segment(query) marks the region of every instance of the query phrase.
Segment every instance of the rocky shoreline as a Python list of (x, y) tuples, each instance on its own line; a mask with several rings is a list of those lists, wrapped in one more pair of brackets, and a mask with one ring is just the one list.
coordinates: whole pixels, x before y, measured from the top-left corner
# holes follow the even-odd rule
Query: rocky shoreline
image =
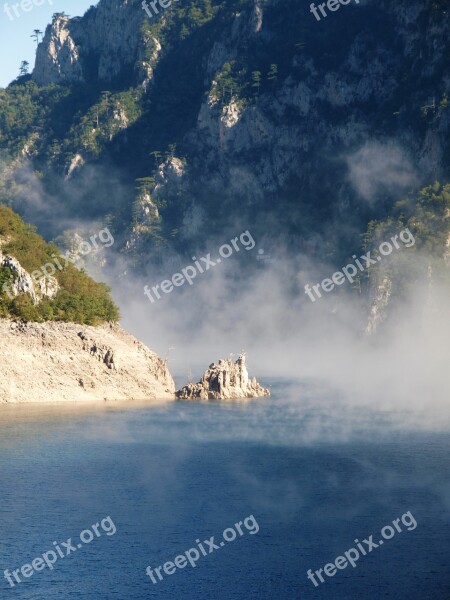
[(225, 400), (244, 399), (269, 396), (271, 392), (259, 384), (255, 378), (251, 379), (248, 374), (245, 355), (241, 354), (234, 363), (229, 359), (222, 359), (210, 365), (198, 383), (189, 383), (177, 392), (166, 361), (150, 350), (115, 322), (95, 327), (63, 322), (27, 323), (0, 318), (0, 404), (39, 403), (86, 403), (124, 401)]
[(0, 336), (2, 343), (0, 349), (0, 403), (55, 402), (83, 402), (137, 400), (175, 400), (175, 385), (165, 361), (115, 323), (94, 327), (61, 322), (29, 323), (15, 322), (8, 319), (0, 319)]

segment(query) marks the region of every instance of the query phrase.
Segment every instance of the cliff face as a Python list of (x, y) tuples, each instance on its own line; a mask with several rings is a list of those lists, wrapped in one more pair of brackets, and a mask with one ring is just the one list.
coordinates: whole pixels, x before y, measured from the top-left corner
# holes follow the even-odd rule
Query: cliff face
[(175, 386), (166, 364), (162, 359), (117, 325), (104, 325), (100, 327), (84, 327), (79, 325), (53, 322), (44, 324), (30, 323), (26, 324), (0, 319), (0, 403), (33, 402), (51, 402), (98, 401), (174, 399)]
[(69, 20), (64, 17), (60, 17), (47, 27), (43, 42), (38, 46), (34, 75), (36, 82), (42, 84), (65, 82), (74, 82), (82, 80), (82, 71), (79, 52), (68, 28)]
[(0, 268), (9, 269), (12, 275), (10, 282), (4, 284), (2, 289), (10, 298), (14, 298), (24, 293), (29, 294), (34, 304), (38, 304), (43, 298), (54, 298), (59, 290), (59, 286), (58, 282), (54, 277), (41, 275), (34, 280), (31, 276), (21, 265), (19, 261), (12, 256), (3, 254), (1, 250), (1, 239), (0, 241)]
[(145, 15), (139, 4), (129, 0), (102, 0), (96, 8), (92, 8), (81, 18), (70, 19), (64, 16), (57, 16), (47, 28), (42, 42), (38, 48), (35, 69), (33, 75), (36, 82), (42, 85), (50, 83), (71, 83), (92, 80), (110, 81), (126, 70), (136, 71), (137, 76), (143, 69), (142, 51), (152, 42), (141, 35), (140, 27)]
[(343, 14), (328, 16), (325, 22), (310, 21), (308, 34), (302, 30), (309, 15), (306, 5), (292, 11), (292, 19), (302, 21), (298, 42), (290, 57), (291, 61), (282, 77), (280, 70), (276, 84), (254, 87), (256, 100), (240, 103), (239, 93), (231, 90), (224, 103), (217, 77), (227, 65), (245, 55), (249, 46), (259, 44), (275, 55), (271, 41), (277, 34), (274, 11), (285, 12), (281, 3), (254, 2), (254, 8), (242, 11), (214, 45), (208, 57), (206, 73), (209, 89), (199, 111), (196, 129), (190, 133), (189, 141), (195, 151), (194, 170), (206, 189), (217, 191), (224, 177), (228, 184), (227, 199), (243, 196), (256, 202), (268, 194), (279, 193), (293, 180), (307, 197), (315, 187), (317, 197), (322, 187), (321, 179), (334, 180), (333, 209), (342, 213), (352, 198), (352, 190), (347, 173), (366, 172), (368, 190), (358, 181), (359, 189), (366, 201), (373, 202), (376, 195), (371, 188), (370, 173), (385, 156), (391, 156), (392, 162), (386, 165), (386, 179), (396, 170), (397, 180), (392, 187), (402, 193), (402, 180), (407, 184), (415, 184), (414, 167), (419, 168), (426, 181), (440, 173), (448, 147), (450, 115), (445, 98), (449, 91), (446, 59), (449, 21), (432, 11), (432, 0), (419, 0), (392, 2), (382, 0), (376, 3), (367, 1), (347, 12), (348, 23), (343, 24)]
[[(31, 124), (18, 151), (35, 163), (41, 185), (53, 194), (59, 175), (68, 177), (62, 188), (68, 213), (77, 216), (79, 188), (87, 198), (95, 198), (95, 217), (106, 218), (117, 211), (117, 250), (150, 260), (160, 256), (161, 242), (176, 252), (192, 252), (200, 239), (210, 239), (212, 224), (235, 228), (237, 222), (252, 223), (253, 237), (286, 244), (291, 252), (316, 257), (347, 255), (371, 220), (385, 219), (394, 203), (411, 191), (436, 180), (450, 180), (450, 93), (448, 0), (365, 0), (345, 6), (317, 23), (307, 4), (292, 0), (197, 0), (178, 0), (149, 20), (138, 0), (101, 0), (81, 18), (55, 17), (38, 49), (33, 79), (40, 85), (74, 83), (64, 101), (48, 113), (60, 115), (63, 126), (54, 129), (54, 119)], [(390, 288), (381, 277), (370, 293), (373, 303), (368, 332), (377, 330), (395, 297), (395, 280)], [(124, 185), (103, 195), (97, 178), (91, 178), (93, 164), (107, 167)], [(86, 105), (75, 102), (86, 92)], [(145, 189), (135, 183), (146, 179)]]
[[(115, 158), (119, 169), (126, 155), (135, 152), (132, 165), (156, 181), (164, 163), (154, 165), (147, 155), (164, 155), (170, 142), (182, 147), (186, 165), (177, 182), (156, 182), (157, 195), (168, 211), (160, 216), (166, 232), (176, 229), (195, 209), (222, 211), (218, 218), (234, 220), (235, 209), (276, 211), (280, 229), (302, 230), (302, 206), (319, 224), (333, 218), (349, 218), (362, 213), (388, 192), (394, 197), (420, 181), (427, 184), (443, 174), (449, 149), (450, 110), (447, 106), (450, 76), (446, 59), (449, 25), (444, 4), (433, 0), (367, 1), (341, 8), (339, 12), (318, 23), (303, 3), (272, 0), (250, 0), (213, 3), (203, 0), (192, 14), (187, 1), (179, 0), (150, 20), (137, 0), (102, 0), (81, 18), (56, 17), (39, 46), (33, 78), (38, 84), (95, 82), (107, 90), (108, 82), (123, 80), (144, 92), (138, 124), (122, 102), (121, 129), (131, 130)], [(76, 169), (80, 174), (89, 163), (88, 149), (91, 139), (86, 139), (83, 147), (64, 149), (69, 171), (76, 156), (82, 156)], [(139, 253), (150, 237), (137, 235), (130, 226), (123, 246)], [(98, 123), (98, 116), (94, 132), (98, 139), (108, 123)], [(168, 135), (174, 115), (181, 124)], [(210, 197), (218, 197), (220, 201), (208, 207)], [(178, 198), (181, 194), (187, 200), (181, 207)], [(111, 142), (114, 132), (104, 140)]]
[(373, 287), (371, 294), (373, 299), (365, 332), (366, 335), (375, 335), (382, 322), (386, 319), (387, 307), (388, 307), (392, 292), (392, 282), (389, 277), (385, 275), (380, 283)]

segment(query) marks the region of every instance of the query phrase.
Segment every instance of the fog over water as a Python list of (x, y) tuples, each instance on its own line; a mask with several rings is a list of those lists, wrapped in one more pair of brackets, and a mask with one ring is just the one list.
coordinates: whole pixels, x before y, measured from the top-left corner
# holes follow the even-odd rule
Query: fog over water
[[(196, 279), (194, 285), (176, 289), (153, 304), (143, 295), (143, 285), (161, 280), (147, 278), (124, 284), (115, 289), (115, 296), (122, 308), (124, 325), (161, 353), (169, 356), (171, 370), (182, 378), (191, 370), (197, 375), (211, 362), (232, 352), (247, 351), (250, 374), (322, 382), (349, 403), (376, 406), (383, 409), (438, 409), (448, 411), (450, 383), (448, 366), (450, 326), (447, 291), (435, 285), (431, 291), (418, 285), (407, 302), (397, 306), (387, 328), (374, 338), (362, 335), (368, 316), (368, 303), (346, 288), (334, 291), (313, 303), (304, 295), (293, 295), (289, 289), (295, 281), (316, 282), (339, 269), (340, 265), (320, 265), (316, 270), (306, 263), (281, 257), (275, 262), (265, 264), (246, 278), (236, 279), (236, 273), (239, 269), (239, 257), (234, 257), (234, 264), (222, 265)], [(438, 411), (436, 418), (440, 421), (443, 415)]]
[[(192, 207), (182, 232), (191, 250), (178, 255), (169, 250), (162, 252), (158, 266), (140, 255), (137, 260), (138, 276), (126, 254), (117, 252), (122, 241), (116, 237), (116, 245), (102, 250), (107, 263), (102, 270), (86, 256), (87, 269), (96, 277), (107, 281), (121, 310), (124, 326), (167, 360), (180, 387), (192, 375), (196, 380), (211, 362), (246, 350), (250, 375), (262, 379), (271, 377), (310, 382), (327, 388), (336, 401), (386, 410), (423, 411), (423, 423), (435, 421), (437, 426), (445, 422), (449, 413), (450, 372), (448, 368), (450, 331), (449, 286), (422, 276), (433, 259), (415, 249), (403, 246), (394, 252), (394, 260), (412, 255), (418, 274), (408, 273), (412, 280), (407, 296), (390, 307), (388, 321), (380, 326), (377, 336), (364, 336), (373, 296), (359, 296), (348, 282), (312, 303), (303, 287), (321, 282), (362, 254), (359, 247), (348, 247), (345, 261), (324, 258), (326, 248), (338, 247), (344, 234), (356, 233), (355, 223), (342, 217), (327, 225), (320, 235), (310, 232), (310, 253), (296, 252), (289, 241), (273, 236), (269, 225), (263, 235), (239, 216), (230, 217), (222, 232), (204, 236), (202, 209)], [(100, 215), (103, 205), (118, 206), (126, 193), (118, 173), (110, 173), (102, 167), (85, 169), (78, 186), (64, 187), (69, 195), (63, 203), (58, 196), (49, 197), (36, 177), (25, 167), (15, 174), (21, 191), (17, 208), (44, 233), (56, 237), (68, 228), (77, 228), (87, 238), (101, 227)], [(363, 204), (377, 205), (388, 194), (397, 199), (419, 184), (421, 174), (406, 150), (396, 141), (367, 140), (354, 154), (343, 154), (339, 157), (346, 165), (348, 182)], [(185, 283), (152, 303), (144, 294), (144, 288), (158, 285), (197, 260), (210, 255), (215, 262), (220, 246), (247, 231), (254, 244), (234, 249), (232, 255), (202, 274), (197, 273), (192, 286)], [(93, 188), (97, 190), (96, 203), (98, 220), (85, 214)], [(295, 390), (291, 400), (300, 406), (304, 400)]]

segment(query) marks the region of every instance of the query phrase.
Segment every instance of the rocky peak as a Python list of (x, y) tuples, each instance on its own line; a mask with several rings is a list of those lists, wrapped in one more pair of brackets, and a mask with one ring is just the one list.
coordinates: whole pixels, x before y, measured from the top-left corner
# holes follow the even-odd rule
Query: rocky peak
[(33, 73), (33, 77), (38, 84), (43, 85), (52, 83), (73, 82), (83, 81), (82, 68), (80, 62), (79, 51), (71, 35), (70, 28), (70, 22), (68, 18), (63, 16), (56, 16), (51, 25), (47, 26), (44, 38), (38, 47), (36, 57), (36, 65)]
[(128, 0), (101, 0), (96, 7), (91, 7), (83, 17), (70, 18), (57, 14), (46, 30), (45, 35), (37, 50), (36, 61), (33, 77), (38, 84), (45, 85), (52, 83), (82, 82), (91, 78), (105, 82), (109, 82), (125, 71), (131, 71), (140, 82), (148, 81), (152, 74), (151, 65), (144, 60), (146, 44), (153, 48), (153, 58), (156, 60), (160, 47), (158, 41), (152, 37), (142, 33), (141, 26), (145, 15), (139, 3)]
[(155, 173), (155, 187), (153, 191), (154, 197), (157, 198), (171, 190), (177, 188), (182, 180), (186, 173), (185, 163), (180, 159), (173, 156), (167, 158), (164, 162), (159, 165), (157, 170)]

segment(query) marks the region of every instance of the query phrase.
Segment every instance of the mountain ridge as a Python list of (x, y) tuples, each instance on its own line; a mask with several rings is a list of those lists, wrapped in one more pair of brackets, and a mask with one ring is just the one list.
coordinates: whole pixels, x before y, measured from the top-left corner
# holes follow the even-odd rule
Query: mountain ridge
[[(138, 1), (102, 0), (79, 19), (56, 15), (38, 49), (34, 75), (20, 78), (0, 95), (0, 143), (7, 166), (15, 160), (15, 169), (0, 171), (0, 199), (19, 209), (54, 238), (61, 234), (60, 220), (95, 219), (111, 228), (117, 241), (117, 251), (133, 272), (140, 273), (148, 262), (158, 269), (170, 257), (199, 251), (198, 245), (251, 222), (252, 232), (270, 255), (281, 245), (289, 256), (302, 255), (338, 263), (347, 259), (348, 247), (357, 248), (370, 223), (392, 220), (398, 200), (418, 197), (421, 189), (437, 180), (444, 184), (450, 180), (448, 34), (448, 0), (362, 2), (317, 23), (305, 6), (291, 0), (179, 1), (149, 20)], [(36, 211), (27, 201), (27, 194), (39, 186), (45, 211)], [(44, 222), (46, 207), (59, 217)], [(369, 302), (379, 291), (370, 290)]]

